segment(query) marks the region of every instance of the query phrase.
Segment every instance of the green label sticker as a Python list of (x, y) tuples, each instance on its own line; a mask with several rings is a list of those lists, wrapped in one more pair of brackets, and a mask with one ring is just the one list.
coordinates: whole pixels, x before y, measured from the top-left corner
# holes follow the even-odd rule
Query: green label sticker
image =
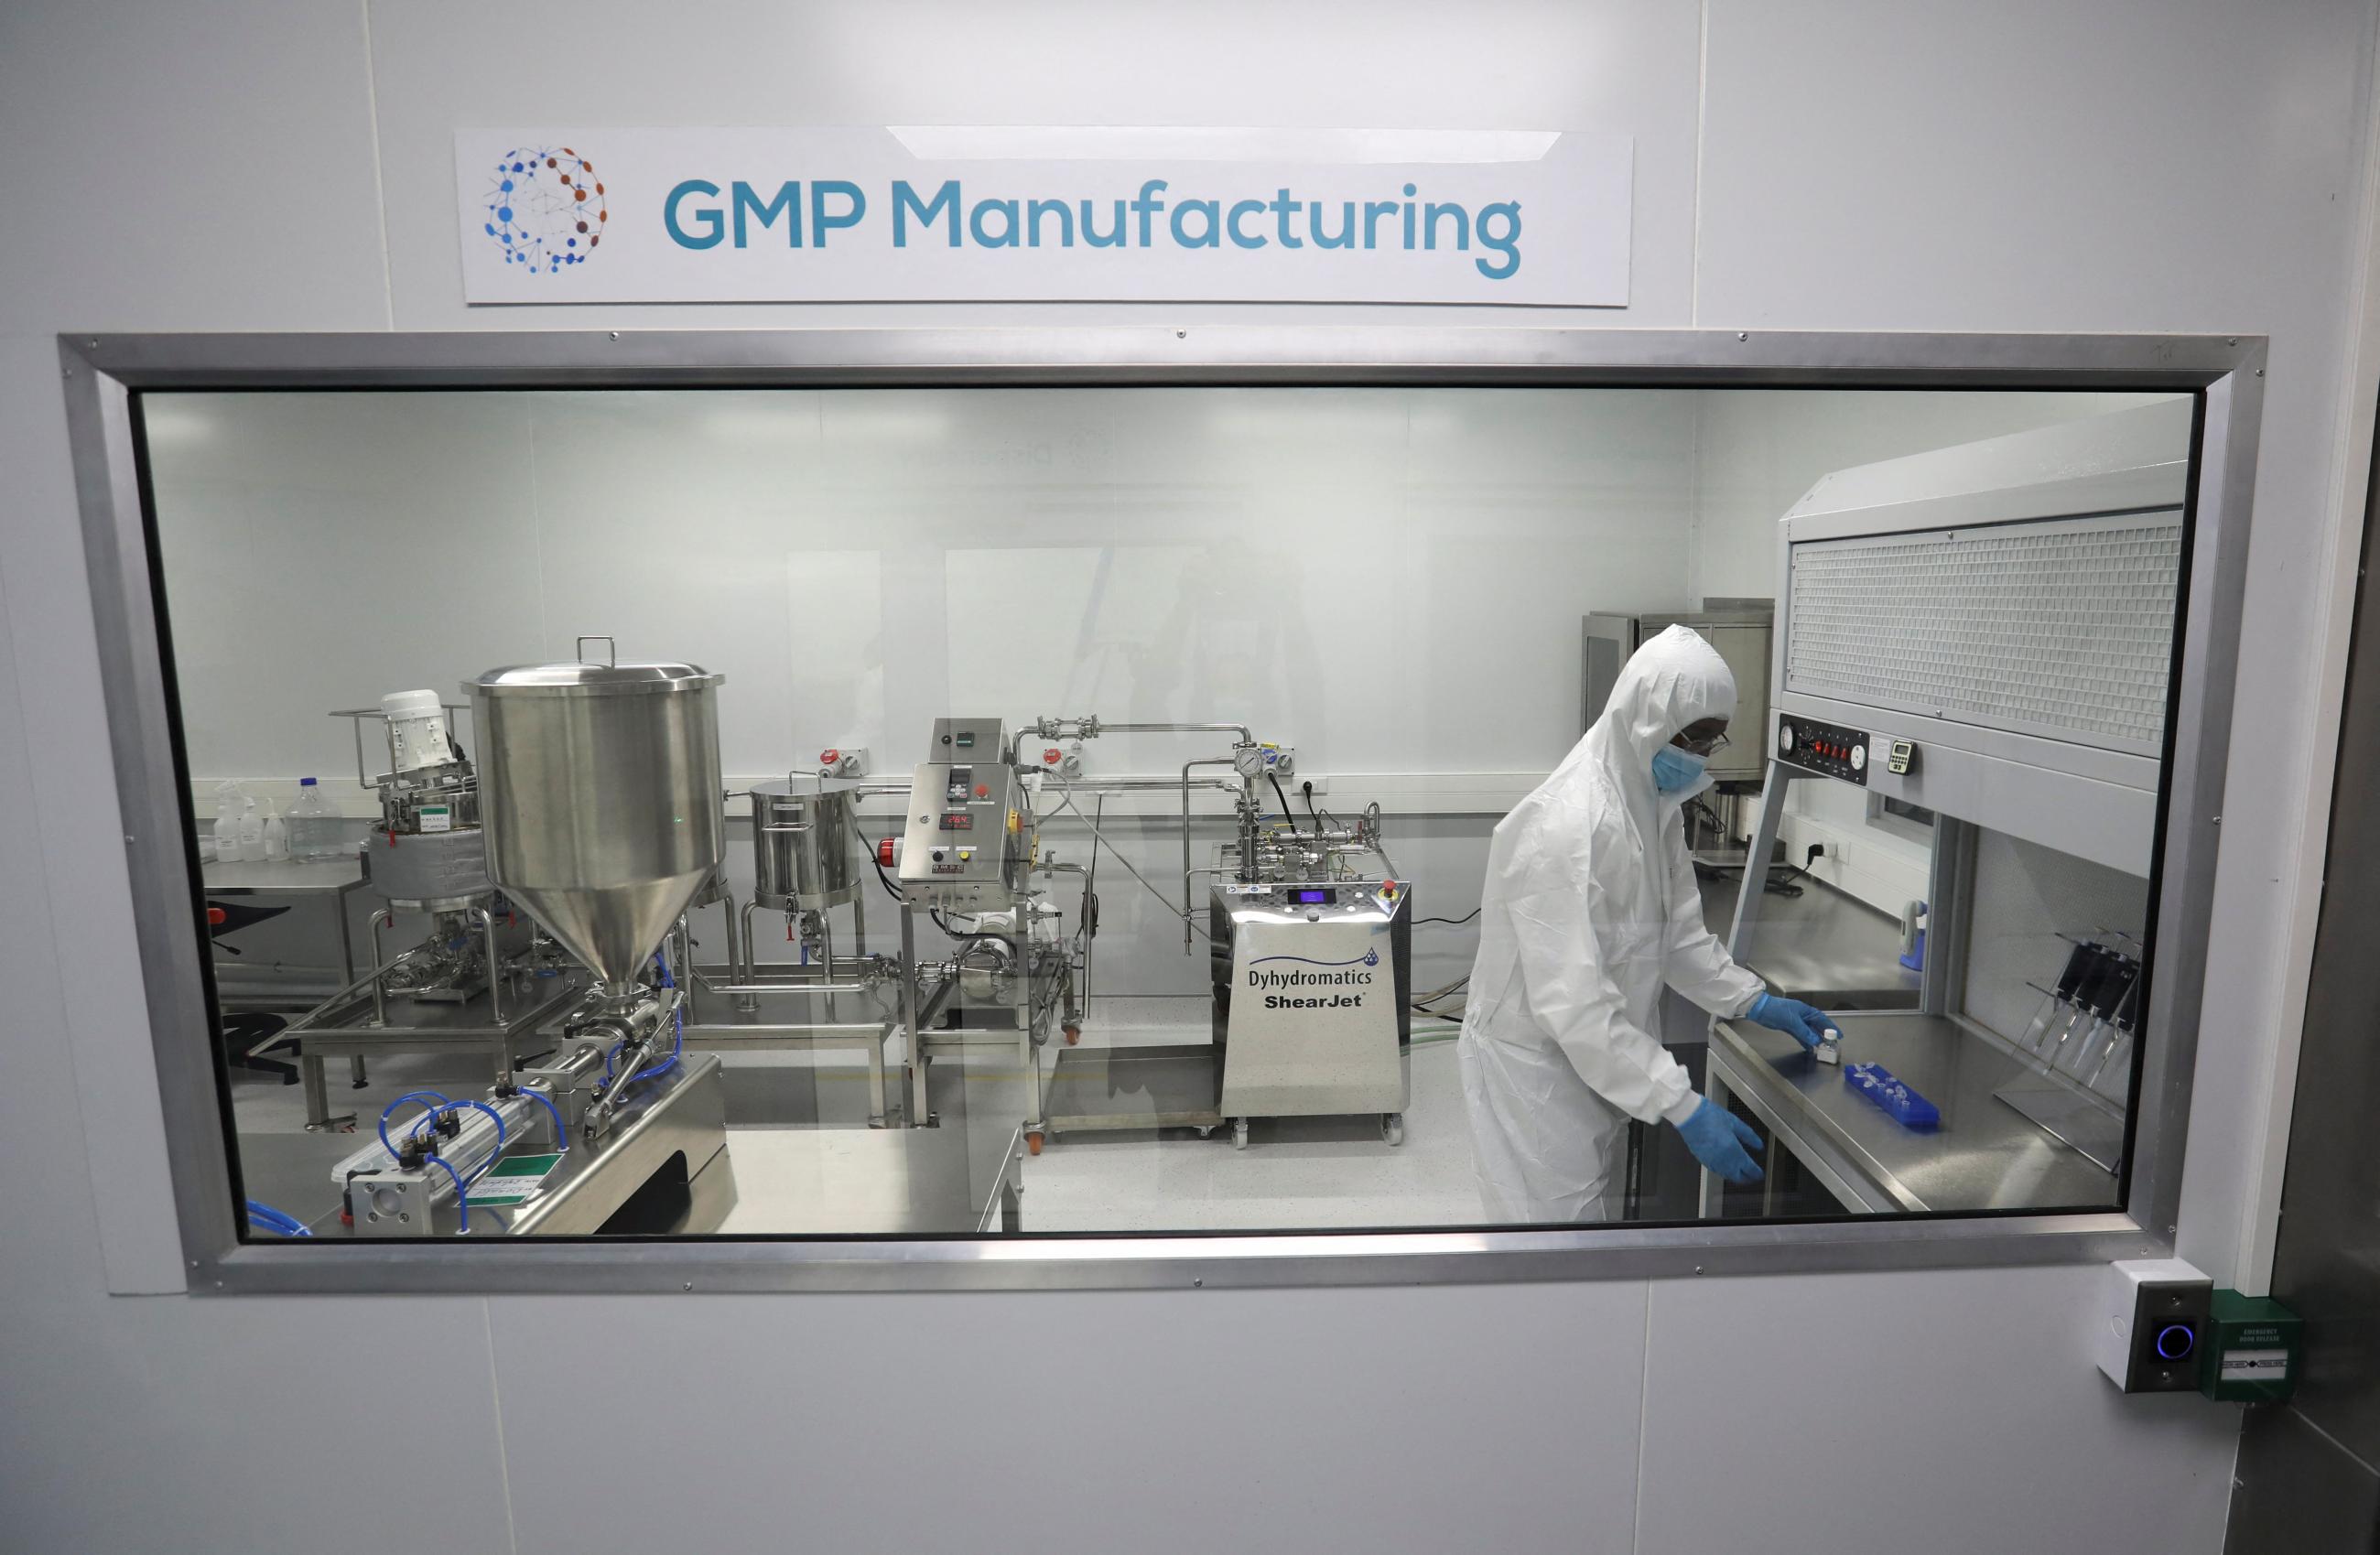
[(499, 1161), (472, 1185), (468, 1197), (474, 1205), (499, 1206), (516, 1205), (533, 1197), (562, 1158), (559, 1153), (515, 1156)]

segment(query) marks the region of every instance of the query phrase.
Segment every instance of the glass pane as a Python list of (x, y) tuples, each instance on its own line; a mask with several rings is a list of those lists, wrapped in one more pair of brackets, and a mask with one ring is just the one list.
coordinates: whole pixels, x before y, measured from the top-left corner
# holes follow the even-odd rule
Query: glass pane
[(257, 1238), (550, 1234), (937, 1235), (1346, 1228), (2105, 1209), (2119, 1205), (2148, 979), (2167, 692), (2178, 645), (2192, 406), (2186, 396), (2031, 393), (1219, 388), (152, 394), (140, 401), (230, 1128)]

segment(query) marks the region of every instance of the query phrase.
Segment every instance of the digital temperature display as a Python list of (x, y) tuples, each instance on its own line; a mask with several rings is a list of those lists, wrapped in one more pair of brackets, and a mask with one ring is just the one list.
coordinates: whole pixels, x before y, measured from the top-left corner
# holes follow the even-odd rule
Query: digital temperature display
[(1325, 889), (1298, 889), (1291, 893), (1291, 900), (1299, 905), (1336, 905), (1336, 894), (1334, 890)]

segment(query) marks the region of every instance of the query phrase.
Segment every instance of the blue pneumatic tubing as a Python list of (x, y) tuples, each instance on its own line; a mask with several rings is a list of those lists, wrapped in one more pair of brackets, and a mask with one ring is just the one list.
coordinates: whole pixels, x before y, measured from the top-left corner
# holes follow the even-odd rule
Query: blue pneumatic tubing
[(434, 1115), (442, 1107), (453, 1105), (452, 1100), (442, 1093), (427, 1090), (418, 1090), (406, 1093), (389, 1103), (381, 1115), (378, 1125), (378, 1132), (381, 1142), (393, 1159), (401, 1153), (388, 1137), (387, 1124), (390, 1115), (399, 1107), (409, 1101), (424, 1101), (430, 1115)]
[(249, 1198), (246, 1203), (246, 1211), (252, 1226), (259, 1226), (285, 1237), (311, 1237), (310, 1229), (285, 1212)]
[[(668, 1058), (634, 1076), (636, 1082), (656, 1076), (665, 1072), (678, 1062), (683, 1051), (683, 1005), (674, 1012), (675, 1029), (673, 1051)], [(674, 989), (674, 982), (664, 955), (657, 950), (654, 958), (662, 985), (666, 989)]]
[[(623, 1085), (638, 1083), (663, 1074), (679, 1062), (683, 1050), (683, 1006), (674, 1011), (674, 1039), (672, 1053), (661, 1062), (630, 1076)], [(674, 990), (674, 984), (664, 956), (657, 951), (654, 957), (662, 987)], [(613, 1063), (624, 1044), (617, 1044), (606, 1056), (605, 1080), (608, 1085), (612, 1075)]]
[(527, 1087), (521, 1087), (518, 1093), (535, 1100), (544, 1107), (552, 1117), (556, 1133), (557, 1153), (567, 1153), (568, 1148), (565, 1126), (557, 1107), (552, 1100), (542, 1093)]
[(427, 1160), (445, 1170), (454, 1183), (456, 1191), (460, 1216), (457, 1233), (467, 1233), (468, 1230), (469, 1212), (468, 1196), (463, 1179), (454, 1167), (442, 1157), (432, 1153)]

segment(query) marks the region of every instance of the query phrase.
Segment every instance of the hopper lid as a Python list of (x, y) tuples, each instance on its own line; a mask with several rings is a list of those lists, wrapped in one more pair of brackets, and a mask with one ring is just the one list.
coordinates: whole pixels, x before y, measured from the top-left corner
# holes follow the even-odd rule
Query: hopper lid
[(507, 697), (525, 696), (579, 697), (679, 692), (721, 685), (725, 675), (683, 662), (620, 663), (557, 662), (501, 667), (487, 672), (463, 686), (466, 693), (499, 692)]

